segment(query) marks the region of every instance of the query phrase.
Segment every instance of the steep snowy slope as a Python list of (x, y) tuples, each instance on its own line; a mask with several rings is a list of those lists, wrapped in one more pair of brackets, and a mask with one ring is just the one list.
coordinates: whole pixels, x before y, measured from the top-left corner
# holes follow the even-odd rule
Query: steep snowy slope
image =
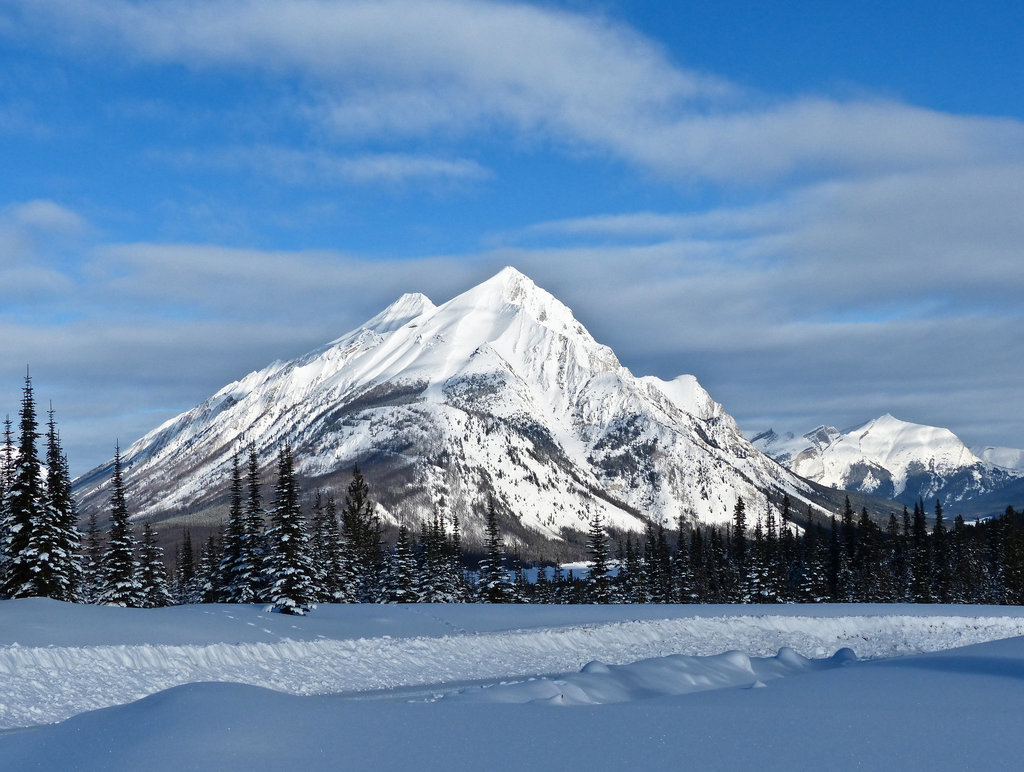
[[(269, 467), (281, 442), (291, 443), (306, 486), (344, 486), (353, 463), (360, 464), (390, 519), (417, 523), (420, 518), (457, 512), (471, 537), (480, 530), (480, 511), (492, 493), (508, 531), (526, 543), (536, 536), (559, 539), (565, 528), (580, 530), (597, 510), (616, 528), (642, 529), (644, 518), (672, 522), (680, 515), (712, 522), (727, 521), (738, 494), (758, 513), (766, 507), (766, 494), (788, 492), (798, 504), (816, 496), (811, 487), (759, 452), (742, 437), (733, 419), (689, 375), (667, 382), (652, 377), (634, 378), (608, 347), (598, 344), (562, 303), (512, 268), (437, 307), (422, 295), (406, 295), (358, 329), (305, 356), (252, 373), (138, 440), (123, 455), (136, 516), (161, 519), (222, 504), (231, 455), (252, 444)], [(85, 510), (106, 505), (109, 464), (84, 476), (76, 485)]]
[(946, 503), (962, 504), (1008, 491), (1018, 482), (1020, 475), (986, 462), (974, 454), (950, 430), (901, 421), (888, 414), (842, 433), (833, 427), (822, 426), (802, 436), (780, 435), (771, 430), (755, 436), (752, 441), (754, 445), (799, 475), (829, 487), (851, 490), (910, 503), (922, 498), (930, 502), (937, 498)]

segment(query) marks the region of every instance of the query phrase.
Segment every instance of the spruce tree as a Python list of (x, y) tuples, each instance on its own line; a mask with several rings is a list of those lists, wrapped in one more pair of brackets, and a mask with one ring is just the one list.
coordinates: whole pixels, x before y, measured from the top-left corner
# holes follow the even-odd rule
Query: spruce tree
[(743, 498), (738, 496), (733, 512), (732, 526), (730, 534), (729, 551), (732, 559), (731, 565), (725, 566), (724, 584), (728, 586), (728, 594), (730, 602), (745, 603), (750, 602), (748, 571), (749, 563), (746, 518), (746, 508)]
[(92, 509), (89, 514), (83, 544), (83, 573), (81, 585), (81, 595), (86, 603), (96, 603), (102, 583), (104, 544), (103, 536), (98, 524), (96, 509)]
[(418, 568), (408, 530), (405, 526), (401, 524), (394, 550), (390, 558), (385, 597), (386, 602), (393, 603), (413, 603), (418, 601), (415, 585), (417, 580)]
[(345, 560), (341, 531), (334, 494), (328, 491), (324, 508), (327, 542), (325, 551), (327, 563), (326, 587), (331, 602), (354, 602), (355, 596), (347, 594)]
[(38, 438), (36, 413), (31, 378), (26, 374), (19, 425), (18, 453), (13, 464), (13, 472), (6, 498), (5, 521), (2, 530), (5, 540), (2, 550), (5, 556), (3, 576), (0, 576), (0, 596), (16, 598), (36, 594), (35, 581), (38, 554), (34, 545), (30, 548), (34, 527), (43, 520), (46, 503), (36, 442)]
[(269, 595), (274, 611), (289, 614), (306, 614), (312, 607), (314, 594), (304, 527), (304, 519), (299, 506), (299, 494), (291, 448), (286, 444), (281, 448), (278, 458), (278, 476), (273, 507), (270, 514), (271, 525), (266, 534), (269, 549), (268, 564), (271, 583)]
[(935, 601), (941, 603), (950, 603), (950, 590), (952, 582), (952, 565), (951, 565), (947, 531), (945, 525), (941, 501), (937, 499), (935, 506), (935, 521), (932, 532), (932, 594)]
[(336, 529), (329, 523), (322, 490), (315, 491), (312, 516), (309, 520), (309, 548), (310, 570), (314, 587), (314, 601), (320, 603), (332, 602), (333, 593), (330, 587), (332, 532)]
[(142, 540), (140, 546), (140, 582), (142, 588), (139, 606), (143, 608), (154, 608), (168, 606), (173, 604), (173, 599), (168, 586), (166, 570), (163, 560), (163, 549), (157, 545), (157, 535), (148, 521), (144, 523)]
[(691, 553), (686, 537), (688, 530), (685, 526), (684, 518), (680, 515), (677, 522), (678, 528), (676, 549), (672, 558), (673, 562), (673, 601), (680, 603), (691, 603), (698, 602), (696, 592), (694, 574), (691, 567)]
[(32, 526), (26, 555), (30, 556), (32, 577), (28, 594), (68, 601), (80, 601), (81, 566), (79, 557), (80, 537), (77, 527), (77, 511), (71, 493), (71, 485), (66, 458), (61, 448), (51, 406), (48, 423), (46, 463), (48, 472), (44, 487), (43, 506), (36, 511)]
[(928, 538), (923, 501), (914, 505), (912, 532), (911, 575), (911, 600), (918, 603), (927, 603), (932, 601), (931, 584), (931, 566), (930, 543)]
[(353, 478), (348, 487), (341, 517), (342, 523), (342, 544), (344, 569), (346, 573), (344, 580), (344, 594), (359, 602), (373, 602), (377, 600), (381, 590), (382, 561), (381, 526), (370, 497), (369, 487), (356, 465), (353, 469)]
[(231, 603), (250, 602), (251, 598), (244, 600), (246, 577), (249, 568), (245, 559), (246, 523), (243, 505), (243, 491), (240, 461), (237, 452), (232, 456), (231, 477), (229, 496), (229, 511), (224, 534), (222, 556), (217, 571), (216, 599), (220, 602)]
[(480, 561), (477, 588), (478, 597), (483, 603), (503, 603), (509, 600), (510, 595), (509, 576), (503, 565), (503, 545), (497, 521), (497, 516), (493, 500), (489, 500), (486, 512), (485, 537), (484, 547), (486, 556)]
[(176, 552), (175, 587), (175, 594), (178, 603), (184, 604), (195, 603), (198, 592), (196, 585), (196, 579), (195, 556), (190, 529), (186, 528), (182, 534), (182, 541)]
[(265, 527), (264, 516), (260, 486), (258, 457), (254, 447), (250, 446), (247, 468), (244, 524), (244, 538), (241, 548), (239, 571), (236, 576), (238, 602), (243, 603), (261, 602), (266, 600), (268, 585), (265, 569), (267, 554), (267, 547), (264, 532)]
[(9, 503), (8, 495), (12, 486), (14, 467), (14, 454), (12, 424), (9, 414), (4, 419), (4, 442), (3, 447), (0, 451), (0, 598), (5, 597), (3, 585), (8, 559), (8, 530), (10, 526), (9, 511), (8, 507)]
[(589, 524), (587, 543), (587, 549), (590, 565), (590, 572), (588, 586), (590, 603), (606, 604), (612, 602), (612, 585), (609, 573), (609, 556), (608, 545), (601, 514), (599, 510), (595, 510)]
[(138, 578), (139, 565), (135, 557), (135, 541), (128, 512), (119, 446), (115, 446), (114, 468), (111, 483), (111, 518), (99, 589), (97, 595), (96, 602), (103, 605), (128, 606), (137, 606), (141, 603), (142, 588)]

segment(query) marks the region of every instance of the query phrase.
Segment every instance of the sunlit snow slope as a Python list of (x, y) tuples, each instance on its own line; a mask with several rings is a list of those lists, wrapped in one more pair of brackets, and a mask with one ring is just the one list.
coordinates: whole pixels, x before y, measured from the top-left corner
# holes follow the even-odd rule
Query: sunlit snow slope
[[(184, 511), (199, 511), (223, 501), (231, 455), (252, 443), (268, 466), (283, 441), (291, 444), (307, 485), (343, 485), (353, 464), (359, 463), (389, 517), (413, 522), (436, 514), (458, 513), (470, 538), (480, 530), (480, 513), (488, 495), (493, 495), (511, 539), (560, 538), (564, 528), (581, 530), (596, 510), (615, 528), (641, 529), (645, 518), (673, 523), (679, 515), (710, 522), (726, 521), (739, 494), (756, 512), (765, 509), (767, 493), (788, 492), (798, 506), (813, 495), (810, 487), (756, 450), (739, 432), (734, 421), (690, 375), (666, 382), (654, 377), (634, 377), (609, 348), (597, 343), (566, 306), (516, 270), (508, 267), (489, 280), (437, 307), (423, 295), (406, 295), (358, 329), (305, 356), (254, 372), (140, 439), (123, 454), (136, 516), (160, 519)], [(109, 464), (83, 477), (77, 485), (85, 509), (105, 506)]]

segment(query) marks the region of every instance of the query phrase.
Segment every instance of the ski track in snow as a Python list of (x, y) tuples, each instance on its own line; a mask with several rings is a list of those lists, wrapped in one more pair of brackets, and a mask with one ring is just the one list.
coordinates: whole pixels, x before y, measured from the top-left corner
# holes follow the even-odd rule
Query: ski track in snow
[(944, 616), (786, 616), (764, 615), (641, 620), (512, 631), (390, 638), (386, 636), (353, 639), (188, 645), (121, 645), (25, 647), (16, 644), (0, 648), (0, 730), (56, 722), (85, 711), (130, 702), (174, 686), (203, 681), (239, 682), (299, 695), (355, 694), (436, 684), (438, 694), (453, 691), (455, 684), (578, 671), (591, 660), (613, 665), (672, 655), (709, 656), (737, 650), (750, 657), (768, 657), (788, 646), (805, 657), (822, 658), (848, 647), (860, 658), (878, 658), (931, 651), (1024, 635), (1024, 618)]

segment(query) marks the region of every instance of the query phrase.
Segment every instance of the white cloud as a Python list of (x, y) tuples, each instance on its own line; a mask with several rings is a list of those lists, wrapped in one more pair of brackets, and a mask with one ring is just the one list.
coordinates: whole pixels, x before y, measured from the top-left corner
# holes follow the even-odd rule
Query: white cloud
[(343, 136), (397, 141), (426, 136), (454, 137), (489, 127), (552, 138), (569, 146), (604, 151), (668, 177), (747, 183), (804, 175), (970, 163), (1024, 157), (1024, 126), (1014, 120), (955, 116), (890, 101), (839, 100), (822, 97), (783, 98), (751, 94), (716, 77), (686, 69), (673, 62), (656, 43), (607, 18), (518, 3), (390, 0), (338, 3), (314, 0), (218, 0), (211, 2), (132, 2), (121, 0), (21, 0), (22, 27), (59, 38), (59, 44), (128, 53), (140, 61), (230, 70), (241, 68), (299, 80), (304, 85), (307, 116)]
[(161, 152), (154, 156), (169, 163), (207, 168), (250, 171), (288, 184), (305, 185), (311, 184), (332, 186), (343, 183), (400, 185), (410, 182), (453, 184), (468, 183), (488, 179), (490, 171), (474, 160), (405, 153), (378, 153), (343, 156), (320, 150), (308, 151), (272, 146), (255, 146), (217, 150)]

